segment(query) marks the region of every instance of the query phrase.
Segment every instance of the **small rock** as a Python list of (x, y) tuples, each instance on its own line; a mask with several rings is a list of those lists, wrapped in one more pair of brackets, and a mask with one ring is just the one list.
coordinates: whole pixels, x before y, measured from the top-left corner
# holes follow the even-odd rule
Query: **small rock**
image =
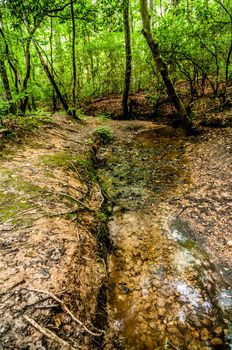
[(155, 322), (150, 322), (149, 325), (150, 328), (155, 329), (157, 328), (157, 326)]
[(158, 298), (157, 301), (157, 306), (160, 308), (164, 308), (165, 304), (165, 299), (163, 298)]
[(177, 333), (178, 335), (179, 331), (178, 328), (174, 326), (170, 326), (172, 327), (168, 327), (168, 329), (167, 329), (169, 333), (173, 333), (173, 334)]
[(212, 322), (211, 321), (209, 318), (206, 318), (202, 320), (203, 325), (208, 326), (210, 326)]
[(203, 328), (200, 333), (201, 335), (201, 340), (203, 341), (207, 341), (209, 337), (209, 331), (205, 328)]
[(211, 340), (211, 344), (215, 346), (216, 345), (222, 345), (223, 343), (221, 339), (217, 337), (216, 337)]
[(159, 307), (158, 312), (159, 316), (163, 317), (166, 313), (166, 308), (164, 307), (160, 308)]
[(160, 280), (156, 279), (152, 281), (152, 285), (157, 288), (161, 288), (162, 286), (162, 284)]
[(220, 336), (221, 335), (223, 330), (221, 326), (219, 326), (217, 327), (212, 331), (218, 336)]
[(232, 247), (232, 240), (228, 240), (230, 241), (227, 241), (227, 245), (231, 247)]

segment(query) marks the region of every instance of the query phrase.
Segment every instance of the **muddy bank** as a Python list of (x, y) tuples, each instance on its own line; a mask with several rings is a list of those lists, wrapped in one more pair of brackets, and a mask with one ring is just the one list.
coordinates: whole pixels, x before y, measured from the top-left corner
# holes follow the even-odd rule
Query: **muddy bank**
[(94, 339), (102, 334), (94, 325), (98, 304), (98, 295), (105, 278), (105, 266), (101, 256), (98, 237), (101, 233), (101, 208), (103, 197), (94, 176), (89, 157), (90, 148), (88, 141), (90, 127), (85, 124), (80, 125), (64, 116), (54, 116), (53, 121), (34, 130), (30, 136), (20, 141), (20, 146), (14, 143), (7, 143), (1, 158), (0, 179), (0, 252), (1, 256), (0, 269), (0, 349), (71, 349), (80, 346), (84, 349), (95, 348)]

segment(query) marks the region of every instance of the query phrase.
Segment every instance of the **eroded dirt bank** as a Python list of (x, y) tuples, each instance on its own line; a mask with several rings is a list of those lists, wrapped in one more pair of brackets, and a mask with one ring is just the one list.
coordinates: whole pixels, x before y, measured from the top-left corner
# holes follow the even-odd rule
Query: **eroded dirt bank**
[[(1, 161), (0, 178), (1, 238), (0, 295), (1, 299), (0, 346), (4, 349), (64, 349), (68, 348), (97, 349), (165, 349), (194, 350), (229, 349), (231, 312), (231, 282), (229, 274), (232, 262), (230, 222), (231, 218), (231, 129), (217, 130), (198, 137), (187, 138), (182, 135), (171, 137), (172, 131), (165, 126), (143, 121), (116, 121), (88, 118), (80, 124), (62, 116), (54, 116), (52, 123), (42, 126), (20, 145), (11, 144), (3, 153)], [(99, 243), (108, 234), (103, 229), (107, 218), (102, 209), (103, 199), (102, 192), (107, 195), (107, 210), (111, 215), (108, 227), (114, 250), (108, 257), (108, 272)], [(103, 126), (111, 129), (114, 138), (110, 144), (95, 147), (94, 129)], [(89, 156), (94, 149), (93, 157), (98, 177)], [(108, 305), (106, 306), (106, 289), (102, 290), (101, 285), (107, 286)], [(94, 327), (105, 328), (106, 336), (102, 332)], [(105, 307), (108, 313), (108, 322), (103, 312)], [(101, 134), (107, 134), (104, 128)]]
[(89, 124), (73, 122), (66, 117), (56, 115), (51, 122), (36, 129), (18, 144), (9, 143), (2, 153), (0, 173), (0, 299), (0, 349), (64, 349), (81, 347), (85, 349), (94, 348), (92, 342), (95, 334), (102, 334), (92, 326), (96, 314), (98, 293), (105, 277), (105, 267), (100, 254), (97, 237), (101, 230), (100, 212), (103, 199), (100, 188), (95, 180), (89, 155), (88, 137), (95, 125), (93, 119)]

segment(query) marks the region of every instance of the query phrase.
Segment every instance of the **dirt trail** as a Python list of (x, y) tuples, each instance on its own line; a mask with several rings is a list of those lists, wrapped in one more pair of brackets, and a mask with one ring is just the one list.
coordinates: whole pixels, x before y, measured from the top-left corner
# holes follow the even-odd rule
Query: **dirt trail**
[(100, 210), (103, 199), (98, 185), (88, 177), (86, 153), (89, 149), (87, 139), (95, 125), (93, 119), (88, 126), (86, 122), (81, 125), (61, 116), (54, 116), (53, 123), (35, 130), (20, 146), (11, 144), (5, 149), (1, 160), (0, 179), (0, 285), (0, 349), (61, 349), (61, 343), (50, 339), (30, 326), (25, 316), (37, 322), (41, 327), (50, 329), (61, 338), (74, 347), (80, 344), (89, 348), (90, 334), (62, 309), (62, 305), (45, 292), (51, 292), (64, 301), (73, 313), (94, 333), (94, 328), (91, 324), (95, 315), (98, 291), (105, 275), (104, 266), (98, 255), (98, 244), (91, 231), (98, 232), (100, 225), (93, 212)]

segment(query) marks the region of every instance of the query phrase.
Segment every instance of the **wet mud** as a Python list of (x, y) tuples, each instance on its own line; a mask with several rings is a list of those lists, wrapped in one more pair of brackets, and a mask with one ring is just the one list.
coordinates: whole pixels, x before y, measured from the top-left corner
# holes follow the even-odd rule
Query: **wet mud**
[(108, 259), (109, 276), (108, 293), (108, 308), (109, 328), (105, 349), (156, 349), (203, 350), (231, 348), (231, 328), (230, 324), (232, 311), (231, 287), (224, 280), (219, 270), (211, 262), (210, 258), (196, 239), (188, 224), (173, 216), (167, 205), (168, 201), (191, 188), (191, 165), (187, 163), (185, 156), (185, 138), (170, 138), (168, 134), (159, 133), (159, 129), (147, 130), (139, 126), (128, 125), (124, 130), (131, 128), (131, 135), (123, 145), (116, 139), (112, 146), (100, 150), (98, 156), (107, 165), (98, 171), (102, 185), (108, 193), (109, 201), (113, 213), (109, 223), (109, 232), (115, 249)]

